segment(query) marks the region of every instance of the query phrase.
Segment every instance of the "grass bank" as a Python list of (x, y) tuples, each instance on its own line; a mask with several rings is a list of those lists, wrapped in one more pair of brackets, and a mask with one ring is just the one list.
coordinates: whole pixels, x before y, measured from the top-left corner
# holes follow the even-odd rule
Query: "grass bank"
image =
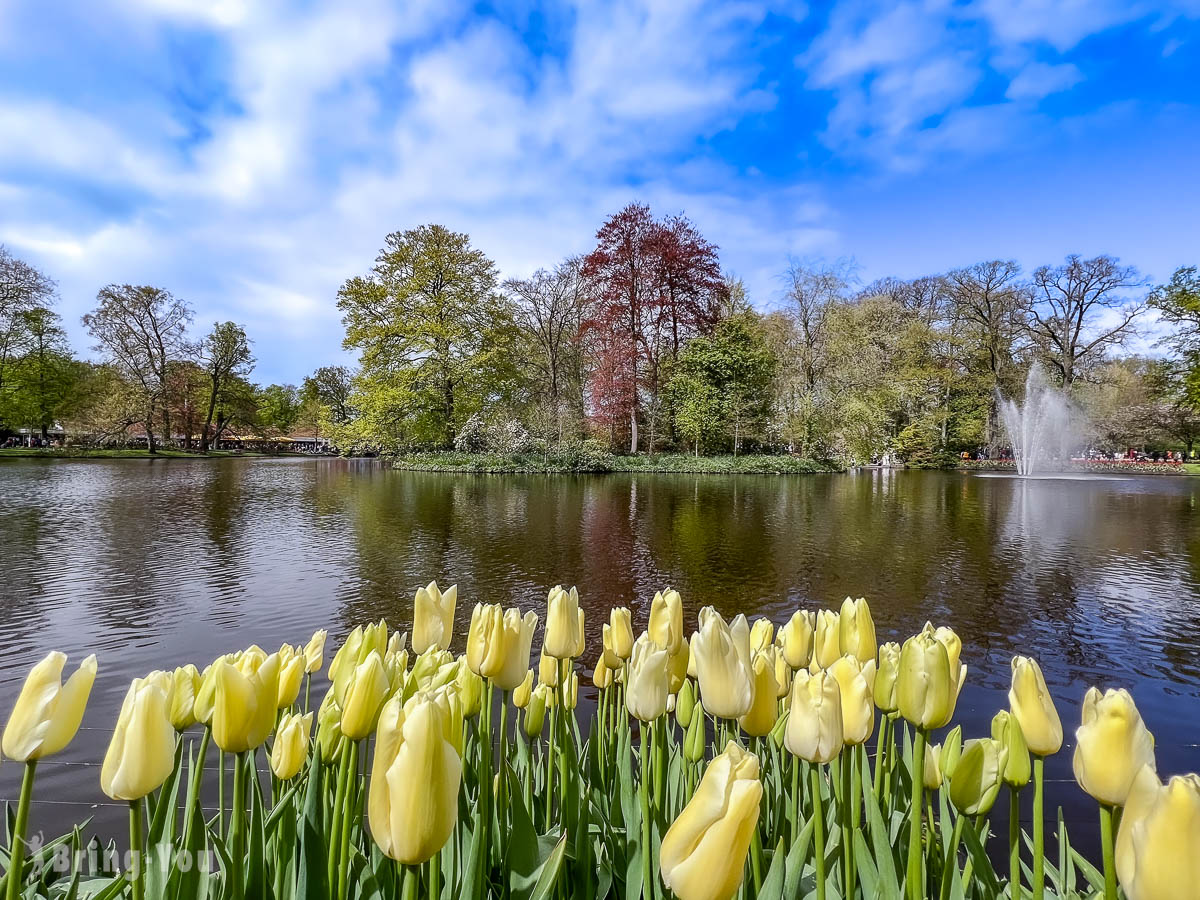
[(241, 452), (212, 450), (207, 453), (162, 449), (153, 455), (143, 449), (83, 448), (0, 448), (0, 459), (11, 458), (56, 458), (79, 459), (166, 459), (175, 458), (204, 459), (238, 457), (303, 456), (295, 453), (270, 454), (250, 451)]
[(807, 474), (842, 471), (836, 464), (788, 456), (762, 455), (722, 456), (701, 456), (666, 454), (629, 456), (571, 451), (566, 452), (513, 454), (447, 452), (405, 453), (394, 458), (393, 467), (402, 470), (471, 473), (542, 473), (551, 474), (635, 472), (723, 474)]

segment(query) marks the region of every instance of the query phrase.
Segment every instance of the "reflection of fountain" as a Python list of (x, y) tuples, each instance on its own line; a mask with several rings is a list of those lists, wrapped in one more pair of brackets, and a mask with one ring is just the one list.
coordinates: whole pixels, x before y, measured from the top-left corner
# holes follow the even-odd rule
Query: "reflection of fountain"
[(1030, 368), (1025, 385), (1025, 397), (1023, 403), (998, 396), (1000, 416), (1013, 448), (1018, 474), (1024, 476), (1033, 474), (1039, 469), (1047, 469), (1047, 463), (1057, 459), (1063, 463), (1069, 460), (1069, 452), (1075, 431), (1072, 426), (1075, 412), (1065, 394), (1049, 385), (1039, 367), (1035, 365)]

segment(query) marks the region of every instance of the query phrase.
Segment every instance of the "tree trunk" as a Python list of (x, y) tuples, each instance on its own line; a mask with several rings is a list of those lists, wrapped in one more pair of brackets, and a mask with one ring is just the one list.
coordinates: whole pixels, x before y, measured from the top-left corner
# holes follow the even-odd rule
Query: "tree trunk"
[(219, 388), (218, 383), (218, 379), (213, 377), (206, 417), (201, 434), (201, 452), (207, 452), (210, 446), (210, 430), (215, 410), (216, 401)]
[(157, 450), (154, 434), (154, 423), (155, 405), (152, 401), (144, 424), (147, 436), (147, 443), (148, 453), (152, 455), (156, 454)]
[(631, 433), (630, 454), (636, 454), (638, 447), (638, 427), (636, 411), (636, 407), (633, 407), (630, 413)]

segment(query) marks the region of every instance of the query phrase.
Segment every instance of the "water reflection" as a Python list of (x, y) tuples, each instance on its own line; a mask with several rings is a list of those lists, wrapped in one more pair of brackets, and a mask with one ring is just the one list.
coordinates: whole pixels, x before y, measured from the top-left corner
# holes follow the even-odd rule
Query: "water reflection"
[[(1004, 699), (1011, 654), (1026, 651), (1040, 657), (1071, 737), (1087, 684), (1130, 686), (1158, 740), (1163, 773), (1196, 768), (1200, 741), (1200, 531), (1196, 517), (1197, 479), (1178, 477), (1030, 482), (956, 474), (883, 471), (795, 478), (690, 476), (504, 477), (398, 473), (365, 461), (5, 461), (0, 464), (0, 592), (0, 693), (9, 704), (28, 665), (52, 648), (100, 655), (100, 677), (81, 737), (50, 775), (56, 795), (99, 799), (94, 767), (129, 677), (189, 659), (201, 664), (232, 647), (300, 640), (326, 624), (338, 635), (367, 619), (408, 620), (414, 588), (432, 579), (460, 584), (460, 636), (476, 600), (540, 606), (551, 584), (577, 583), (591, 615), (589, 659), (598, 651), (599, 621), (615, 603), (632, 605), (636, 627), (644, 626), (653, 592), (673, 584), (686, 600), (689, 629), (702, 605), (785, 619), (797, 604), (834, 605), (847, 595), (870, 597), (881, 637), (903, 637), (929, 619), (954, 625), (962, 635), (971, 677), (961, 705), (969, 733), (980, 733)], [(0, 767), (0, 797), (13, 797), (18, 769)], [(1069, 748), (1052, 761), (1050, 778), (1069, 779)]]

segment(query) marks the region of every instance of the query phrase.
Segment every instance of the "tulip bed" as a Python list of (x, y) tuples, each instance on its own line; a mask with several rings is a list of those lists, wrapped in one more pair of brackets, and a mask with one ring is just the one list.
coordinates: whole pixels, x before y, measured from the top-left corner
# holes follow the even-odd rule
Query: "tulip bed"
[[(839, 610), (799, 611), (783, 626), (701, 610), (698, 631), (685, 640), (681, 598), (672, 590), (654, 596), (645, 633), (635, 637), (630, 609), (614, 608), (602, 628), (603, 651), (590, 670), (598, 701), (585, 730), (576, 711), (585, 622), (575, 590), (553, 589), (548, 597), (540, 660), (530, 669), (537, 614), (477, 605), (461, 656), (451, 653), (457, 592), (431, 585), (416, 592), (411, 637), (380, 622), (353, 630), (329, 663), (329, 691), (313, 709), (312, 678), (323, 667), (325, 634), (269, 654), (256, 647), (219, 658), (201, 672), (192, 665), (132, 682), (99, 774), (104, 793), (129, 805), (129, 854), (104, 853), (100, 872), (85, 864), (83, 826), (35, 850), (25, 842), (38, 761), (64, 749), (77, 731), (97, 668), (92, 656), (63, 684), (64, 655), (52, 654), (31, 670), (2, 735), (4, 756), (27, 766), (18, 808), (9, 817), (0, 893), (15, 898), (363, 898), (640, 898), (968, 898), (1119, 897), (1148, 900), (1200, 897), (1200, 777), (1190, 775), (1159, 782), (1151, 738), (1127, 692), (1088, 690), (1074, 758), (1075, 778), (1098, 802), (1104, 858), (1090, 862), (1072, 847), (1060, 815), (1050, 842), (1044, 832), (1042, 762), (1062, 746), (1063, 728), (1036, 661), (1016, 656), (1007, 707), (996, 714), (990, 734), (965, 740), (951, 719), (967, 672), (954, 631), (930, 626), (903, 642), (878, 644), (867, 602), (848, 599)], [(993, 829), (1009, 849), (1007, 865), (996, 866), (986, 849)], [(991, 809), (1001, 790), (1011, 793), (1009, 822), (992, 823)], [(215, 767), (220, 772), (216, 812), (200, 804)], [(1019, 810), (1032, 807), (1032, 835), (1020, 829)]]

